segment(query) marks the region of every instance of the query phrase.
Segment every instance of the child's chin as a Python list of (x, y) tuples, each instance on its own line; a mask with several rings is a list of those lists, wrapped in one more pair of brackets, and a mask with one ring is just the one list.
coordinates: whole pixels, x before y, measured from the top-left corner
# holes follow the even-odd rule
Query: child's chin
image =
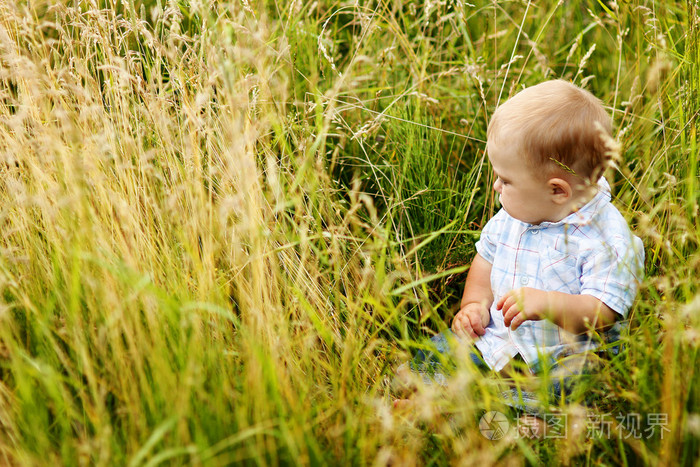
[(516, 215), (513, 214), (509, 209), (504, 206), (503, 207), (503, 208), (509, 216), (521, 222), (528, 223), (532, 223), (529, 219), (522, 216)]

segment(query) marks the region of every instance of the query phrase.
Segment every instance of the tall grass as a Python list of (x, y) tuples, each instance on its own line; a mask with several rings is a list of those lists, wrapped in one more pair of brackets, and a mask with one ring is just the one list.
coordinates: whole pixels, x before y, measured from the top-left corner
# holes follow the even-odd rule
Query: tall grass
[[(697, 3), (509, 2), (263, 2), (67, 0), (0, 3), (0, 463), (22, 465), (53, 464), (417, 464), (530, 463), (697, 464), (700, 453), (700, 397), (697, 356), (700, 334), (697, 111), (699, 107)], [(495, 106), (522, 87), (556, 76), (588, 88), (608, 104), (625, 155), (611, 174), (616, 203), (646, 244), (646, 275), (621, 352), (582, 388), (596, 401), (588, 413), (666, 415), (665, 429), (637, 438), (620, 424), (611, 437), (585, 436), (583, 396), (566, 408), (571, 427), (568, 439), (490, 441), (480, 434), (477, 421), (484, 410), (501, 410), (493, 382), (463, 367), (444, 391), (420, 388), (418, 413), (408, 417), (391, 410), (391, 376), (415, 342), (449, 324), (480, 227), (497, 209), (484, 152), (485, 128)]]

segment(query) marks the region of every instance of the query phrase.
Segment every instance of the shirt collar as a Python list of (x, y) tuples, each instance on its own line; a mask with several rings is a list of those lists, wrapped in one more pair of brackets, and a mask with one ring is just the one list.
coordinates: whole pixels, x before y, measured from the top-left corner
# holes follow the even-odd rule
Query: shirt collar
[(596, 193), (593, 198), (578, 210), (570, 214), (558, 222), (543, 222), (538, 226), (545, 227), (563, 225), (567, 224), (572, 225), (584, 225), (589, 223), (602, 206), (611, 200), (611, 191), (610, 186), (605, 178), (601, 177), (597, 182)]

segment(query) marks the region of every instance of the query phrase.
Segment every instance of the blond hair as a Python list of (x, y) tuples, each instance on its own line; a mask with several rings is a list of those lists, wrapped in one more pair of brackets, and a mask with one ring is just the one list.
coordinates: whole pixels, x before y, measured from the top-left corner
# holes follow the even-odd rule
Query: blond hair
[(603, 107), (602, 102), (589, 92), (563, 80), (552, 80), (530, 87), (518, 93), (496, 109), (488, 126), (487, 137), (491, 144), (515, 144), (522, 153), (533, 171), (542, 172), (544, 176), (548, 176), (558, 168), (593, 181), (601, 174), (609, 158), (606, 142), (610, 140), (612, 132), (612, 120)]

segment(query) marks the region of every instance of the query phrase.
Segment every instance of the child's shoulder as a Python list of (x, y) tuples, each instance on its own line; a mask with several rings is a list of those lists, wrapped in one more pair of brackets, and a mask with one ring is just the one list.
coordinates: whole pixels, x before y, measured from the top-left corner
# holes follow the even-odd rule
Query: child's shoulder
[(592, 218), (590, 224), (592, 228), (599, 232), (602, 237), (605, 238), (620, 236), (631, 237), (631, 231), (627, 221), (619, 210), (611, 202), (607, 202), (600, 208)]
[(628, 250), (640, 248), (641, 240), (633, 234), (627, 221), (622, 214), (612, 203), (608, 202), (600, 208), (587, 224), (577, 229), (582, 240), (579, 244), (582, 250), (597, 250), (604, 249), (618, 252), (620, 254)]

